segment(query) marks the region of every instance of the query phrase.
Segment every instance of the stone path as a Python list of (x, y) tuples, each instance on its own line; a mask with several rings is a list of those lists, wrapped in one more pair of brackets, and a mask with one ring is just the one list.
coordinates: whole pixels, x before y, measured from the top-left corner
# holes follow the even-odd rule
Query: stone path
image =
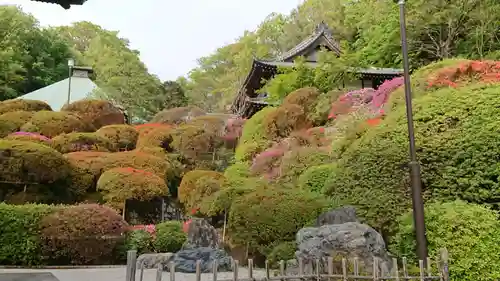
[[(55, 270), (47, 269), (0, 269), (0, 281), (54, 281), (50, 279), (42, 279), (41, 277), (38, 279), (3, 279), (2, 276), (9, 276), (5, 273), (11, 273), (8, 275), (15, 273), (32, 273), (30, 276), (36, 276), (35, 273), (50, 273), (60, 281), (125, 281), (125, 267), (118, 267), (114, 268), (97, 268), (75, 269), (59, 269)], [(175, 281), (195, 281), (195, 274), (176, 273)], [(156, 281), (156, 270), (153, 269), (144, 270), (144, 277), (143, 281)], [(230, 280), (233, 276), (233, 272), (219, 272), (217, 280)], [(238, 279), (246, 278), (248, 275), (248, 270), (245, 268), (240, 268), (238, 272), (240, 277)], [(212, 281), (212, 273), (202, 274), (201, 279), (203, 281)], [(261, 278), (265, 276), (265, 272), (261, 270), (254, 270), (254, 277)], [(168, 272), (163, 272), (162, 281), (169, 281), (170, 275)], [(140, 281), (139, 276), (139, 271), (137, 274), (136, 281)], [(47, 274), (43, 276), (48, 276)]]

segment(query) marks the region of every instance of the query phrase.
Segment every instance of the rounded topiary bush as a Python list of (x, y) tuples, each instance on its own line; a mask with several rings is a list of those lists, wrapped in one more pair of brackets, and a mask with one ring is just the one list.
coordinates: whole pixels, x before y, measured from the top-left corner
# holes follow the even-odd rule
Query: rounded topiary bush
[(39, 133), (45, 136), (50, 137), (54, 137), (61, 134), (65, 133), (78, 132), (88, 132), (93, 130), (86, 124), (77, 116), (71, 113), (65, 112), (40, 111), (35, 113), (31, 119), (31, 121), (25, 124), (21, 127), (21, 131)]
[(306, 113), (302, 107), (298, 105), (294, 104), (284, 104), (273, 111), (269, 113), (263, 121), (265, 132), (268, 138), (275, 140), (281, 138), (288, 137), (293, 131), (310, 128), (311, 126), (310, 122), (307, 119)]
[(14, 132), (18, 131), (19, 128), (15, 121), (10, 121), (4, 120), (6, 121), (0, 121), (0, 138), (2, 138)]
[(64, 154), (65, 159), (67, 159), (73, 168), (74, 171), (80, 176), (81, 180), (91, 178), (92, 185), (88, 188), (95, 191), (95, 185), (108, 159), (107, 156), (111, 153), (102, 152), (86, 151), (81, 152), (75, 152)]
[(42, 219), (41, 224), (41, 238), (44, 253), (49, 259), (48, 263), (55, 264), (73, 264), (77, 265), (100, 264), (112, 264), (116, 262), (116, 250), (122, 247), (128, 226), (121, 216), (113, 210), (107, 207), (95, 204), (83, 204), (81, 205), (71, 206), (58, 210)]
[(162, 111), (158, 113), (152, 118), (151, 123), (175, 124), (180, 124), (185, 122), (194, 117), (201, 116), (207, 114), (203, 110), (195, 106), (189, 106), (187, 107), (182, 107), (167, 109)]
[(5, 182), (34, 183), (53, 183), (67, 179), (70, 173), (71, 169), (68, 162), (61, 153), (47, 146), (27, 141), (0, 140), (0, 155), (4, 156), (0, 161), (0, 168), (2, 172), (0, 174), (0, 179)]
[(110, 140), (113, 145), (120, 151), (125, 150), (131, 150), (135, 149), (137, 141), (139, 134), (137, 130), (133, 127), (129, 125), (122, 124), (120, 125), (110, 125), (104, 126), (97, 130), (95, 134), (106, 138)]
[(51, 139), (37, 133), (23, 132), (14, 132), (5, 137), (5, 139), (9, 140), (28, 141), (36, 142), (37, 143), (46, 145), (50, 145), (51, 141)]
[(240, 140), (240, 144), (248, 144), (253, 143), (264, 142), (269, 140), (266, 134), (266, 130), (264, 124), (264, 120), (268, 119), (268, 116), (272, 113), (276, 111), (276, 108), (272, 107), (266, 107), (255, 114), (249, 119), (245, 123), (242, 130), (242, 134)]
[(168, 221), (156, 225), (156, 237), (153, 243), (156, 252), (168, 253), (166, 252), (174, 253), (180, 250), (186, 241), (187, 240), (187, 236), (182, 227), (182, 223), (178, 221)]
[[(497, 212), (481, 205), (471, 204), (461, 201), (444, 202), (436, 202), (426, 205), (425, 211), (426, 233), (428, 244), (429, 256), (433, 259), (439, 256), (440, 249), (446, 248), (449, 253), (450, 263), (450, 280), (474, 281), (479, 280), (498, 280), (500, 276), (500, 271), (496, 265), (500, 262), (500, 257), (490, 254), (500, 251), (500, 225)], [(409, 211), (398, 220), (399, 229), (397, 233), (392, 239), (391, 252), (400, 256), (406, 256), (412, 264), (419, 263), (415, 254), (416, 241), (415, 243), (412, 211)]]
[[(500, 170), (496, 169), (500, 153), (500, 120), (496, 117), (500, 112), (500, 85), (479, 85), (460, 88), (445, 88), (414, 98), (414, 119), (418, 157), (421, 161), (424, 196), (442, 199), (461, 199), (473, 202), (496, 202), (500, 183), (496, 180), (500, 175)], [(408, 160), (407, 120), (404, 104), (389, 113), (381, 124), (370, 128), (342, 154), (332, 181), (327, 188), (328, 194), (334, 197), (347, 200), (357, 207), (360, 217), (364, 217), (371, 226), (384, 231), (386, 235), (392, 232), (396, 224), (396, 217), (411, 206), (409, 173), (405, 166)]]
[(296, 253), (297, 246), (295, 241), (289, 241), (285, 242), (281, 242), (276, 245), (271, 249), (269, 254), (266, 257), (270, 265), (270, 266), (275, 267), (279, 266), (279, 262), (281, 261), (285, 261), (285, 262), (292, 259), (295, 259), (295, 251)]
[(239, 197), (235, 199), (231, 206), (228, 225), (231, 241), (238, 245), (248, 245), (252, 253), (259, 252), (265, 255), (265, 249), (272, 244), (281, 241), (293, 241), (298, 230), (315, 218), (331, 205), (322, 195), (305, 191), (285, 189), (276, 187), (263, 187)]
[(141, 201), (149, 201), (157, 197), (167, 196), (169, 191), (164, 179), (150, 172), (136, 169), (129, 167), (124, 168), (115, 168), (105, 171), (99, 178), (97, 185), (97, 190), (102, 193), (106, 204), (118, 210), (123, 210), (126, 200), (131, 199), (135, 199)]
[(225, 181), (225, 178), (223, 174), (218, 172), (212, 171), (198, 170), (194, 170), (186, 173), (183, 177), (180, 185), (178, 189), (178, 197), (180, 202), (184, 204), (185, 209), (190, 210), (195, 208), (199, 208), (200, 203), (205, 197), (209, 196), (219, 190), (223, 185)]
[(100, 128), (107, 125), (118, 124), (125, 124), (126, 122), (125, 116), (123, 111), (119, 108), (113, 105), (111, 102), (103, 100), (92, 100), (88, 99), (74, 102), (68, 105), (63, 106), (62, 111), (72, 112), (77, 114), (81, 116), (81, 120), (85, 123), (90, 124), (96, 129)]
[(304, 88), (298, 89), (288, 94), (283, 101), (283, 105), (291, 104), (298, 105), (303, 109), (305, 113), (309, 120), (313, 121), (311, 115), (314, 115), (319, 96), (321, 95), (320, 91), (316, 88), (312, 87), (308, 87)]
[(298, 184), (301, 189), (313, 191), (321, 193), (323, 192), (325, 187), (329, 182), (329, 181), (333, 179), (332, 177), (335, 173), (336, 165), (331, 163), (323, 164), (309, 167), (300, 175), (298, 180)]
[(35, 100), (19, 99), (10, 99), (12, 100), (7, 100), (0, 102), (0, 114), (3, 114), (8, 112), (21, 111), (52, 111), (51, 107), (46, 103), (42, 101)]
[(321, 148), (313, 147), (300, 147), (302, 148), (295, 149), (285, 153), (281, 159), (279, 170), (279, 181), (287, 183), (295, 183), (302, 174), (310, 167), (328, 163), (330, 163), (334, 160), (331, 155), (329, 151)]
[(137, 250), (137, 255), (141, 255), (141, 254), (154, 252), (153, 243), (154, 239), (152, 234), (145, 230), (141, 229), (137, 229), (128, 232), (125, 245), (125, 250), (129, 251), (130, 250)]
[(223, 141), (220, 134), (208, 127), (189, 124), (178, 126), (172, 133), (172, 148), (176, 151), (187, 157), (194, 158), (214, 152), (218, 148), (220, 148), (223, 143)]
[(26, 123), (30, 121), (35, 112), (31, 111), (12, 111), (0, 115), (0, 123), (5, 122), (11, 122), (15, 123), (18, 127), (19, 128)]
[(57, 136), (52, 139), (51, 144), (52, 147), (62, 153), (67, 153), (81, 151), (88, 151), (111, 152), (115, 152), (116, 150), (115, 146), (106, 138), (98, 135), (94, 133), (69, 133), (67, 134), (62, 134)]
[(171, 152), (172, 132), (173, 128), (171, 126), (162, 124), (157, 124), (157, 126), (151, 126), (147, 129), (142, 129), (138, 137), (137, 144), (137, 148), (152, 147), (158, 147), (162, 148), (166, 151)]

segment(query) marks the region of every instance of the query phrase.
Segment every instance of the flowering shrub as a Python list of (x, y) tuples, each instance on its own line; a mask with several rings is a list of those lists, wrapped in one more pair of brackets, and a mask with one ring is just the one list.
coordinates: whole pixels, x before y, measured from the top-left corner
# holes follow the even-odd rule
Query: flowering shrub
[(183, 178), (178, 189), (178, 196), (179, 200), (184, 206), (186, 210), (196, 210), (203, 198), (209, 196), (220, 189), (225, 183), (225, 178), (223, 174), (218, 172), (205, 170), (194, 170), (186, 173)]
[(375, 90), (371, 88), (362, 89), (351, 91), (339, 97), (338, 100), (333, 103), (330, 112), (328, 116), (329, 119), (335, 119), (339, 115), (347, 114), (352, 111), (357, 107), (361, 105), (369, 102), (373, 97)]
[(126, 150), (132, 150), (135, 148), (139, 133), (135, 128), (129, 125), (121, 124), (116, 125), (110, 125), (102, 127), (94, 133), (100, 136), (105, 137), (110, 140), (110, 141), (119, 151)]
[(11, 140), (30, 141), (43, 144), (49, 144), (51, 140), (50, 138), (44, 136), (37, 133), (23, 132), (14, 132), (5, 137), (5, 139)]
[(170, 152), (171, 150), (170, 145), (172, 141), (172, 126), (167, 125), (163, 124), (145, 124), (134, 127), (139, 131), (139, 135), (137, 141), (137, 148), (152, 147), (158, 147), (162, 148), (166, 151)]
[(35, 100), (21, 99), (13, 99), (0, 102), (0, 115), (8, 112), (23, 111), (52, 111), (51, 107), (46, 103), (42, 101)]
[(93, 131), (93, 126), (90, 124), (82, 122), (80, 118), (74, 114), (70, 112), (37, 111), (33, 116), (29, 122), (23, 125), (20, 129), (21, 131), (38, 133), (48, 137), (54, 137), (61, 134), (65, 133), (78, 132), (88, 132)]
[(457, 87), (459, 84), (469, 82), (473, 80), (490, 83), (500, 82), (500, 62), (496, 61), (467, 61), (461, 63), (457, 66), (446, 67), (430, 75), (427, 80), (428, 88)]
[(273, 179), (277, 177), (280, 173), (279, 169), (280, 165), (280, 161), (286, 151), (283, 147), (272, 147), (255, 156), (252, 162), (250, 169), (251, 173), (258, 175), (262, 175), (269, 179)]
[(119, 108), (115, 106), (109, 101), (103, 100), (84, 99), (84, 100), (77, 101), (63, 106), (62, 111), (71, 112), (78, 114), (84, 123), (92, 125), (93, 128), (98, 129), (102, 127), (107, 125), (118, 124), (125, 124), (125, 116), (123, 111)]
[(388, 99), (393, 92), (404, 84), (404, 77), (397, 77), (390, 80), (386, 80), (386, 81), (382, 83), (376, 91), (372, 93), (372, 98), (370, 103), (374, 110), (378, 110), (381, 109), (384, 104), (388, 101)]
[(67, 153), (79, 151), (93, 151), (112, 152), (116, 152), (116, 147), (106, 138), (101, 136), (94, 133), (70, 133), (59, 135), (53, 138), (51, 144), (53, 148), (63, 153)]
[(186, 221), (183, 224), (183, 228), (182, 228), (184, 233), (188, 233), (190, 224), (192, 223), (192, 219), (190, 219)]
[(130, 226), (130, 230), (132, 231), (137, 230), (143, 230), (149, 233), (154, 236), (156, 233), (156, 226), (154, 224), (151, 224), (147, 225), (136, 225)]

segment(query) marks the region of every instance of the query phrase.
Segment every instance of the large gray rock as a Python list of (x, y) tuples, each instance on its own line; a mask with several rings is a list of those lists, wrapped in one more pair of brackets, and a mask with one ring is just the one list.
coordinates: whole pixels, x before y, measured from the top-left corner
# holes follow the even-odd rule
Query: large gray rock
[(345, 206), (340, 208), (334, 209), (320, 215), (317, 219), (315, 227), (326, 225), (341, 224), (349, 222), (359, 222), (357, 217), (355, 208), (352, 206)]
[[(182, 250), (176, 253), (172, 261), (175, 263), (175, 272), (192, 273), (196, 273), (196, 264), (197, 260), (201, 261), (200, 265), (201, 273), (207, 273), (212, 272), (213, 266), (214, 261), (217, 262), (218, 272), (224, 272), (231, 271), (233, 262), (232, 258), (223, 250), (219, 249), (215, 249), (208, 247), (200, 247), (202, 248), (186, 249)], [(168, 266), (163, 269), (169, 272), (169, 268)]]
[(298, 247), (296, 254), (297, 259), (303, 259), (306, 268), (310, 268), (315, 264), (315, 260), (319, 259), (324, 262), (320, 263), (324, 266), (328, 257), (334, 257), (335, 260), (342, 258), (346, 258), (351, 261), (357, 256), (361, 270), (370, 274), (373, 270), (373, 262), (374, 258), (378, 258), (379, 271), (384, 276), (391, 273), (392, 267), (392, 260), (387, 251), (385, 243), (381, 235), (371, 227), (367, 225), (355, 222), (342, 223), (344, 224), (327, 225), (316, 227), (303, 228), (296, 234), (296, 240)]
[(217, 232), (215, 228), (211, 225), (204, 219), (200, 218), (193, 218), (188, 228), (187, 235), (188, 236), (187, 241), (183, 248), (184, 249), (195, 249), (201, 247), (206, 247), (214, 249), (219, 249), (219, 237)]
[(158, 268), (159, 263), (160, 264), (164, 267), (171, 261), (174, 255), (173, 253), (151, 253), (149, 254), (144, 254), (140, 255), (137, 259), (136, 266), (138, 269), (142, 268), (147, 269)]

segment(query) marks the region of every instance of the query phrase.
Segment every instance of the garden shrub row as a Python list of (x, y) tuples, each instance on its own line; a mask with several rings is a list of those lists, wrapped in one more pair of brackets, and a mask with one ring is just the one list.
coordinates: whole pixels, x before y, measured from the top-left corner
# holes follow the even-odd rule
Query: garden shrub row
[(162, 252), (174, 252), (180, 249), (186, 240), (186, 234), (182, 231), (181, 222), (166, 222), (158, 224), (153, 234), (143, 231), (133, 230), (116, 211), (104, 206), (95, 204), (70, 205), (48, 205), (38, 204), (10, 205), (0, 202), (0, 264), (5, 265), (30, 266), (53, 265), (95, 265), (124, 264), (127, 250), (135, 249), (142, 253), (157, 251)]

